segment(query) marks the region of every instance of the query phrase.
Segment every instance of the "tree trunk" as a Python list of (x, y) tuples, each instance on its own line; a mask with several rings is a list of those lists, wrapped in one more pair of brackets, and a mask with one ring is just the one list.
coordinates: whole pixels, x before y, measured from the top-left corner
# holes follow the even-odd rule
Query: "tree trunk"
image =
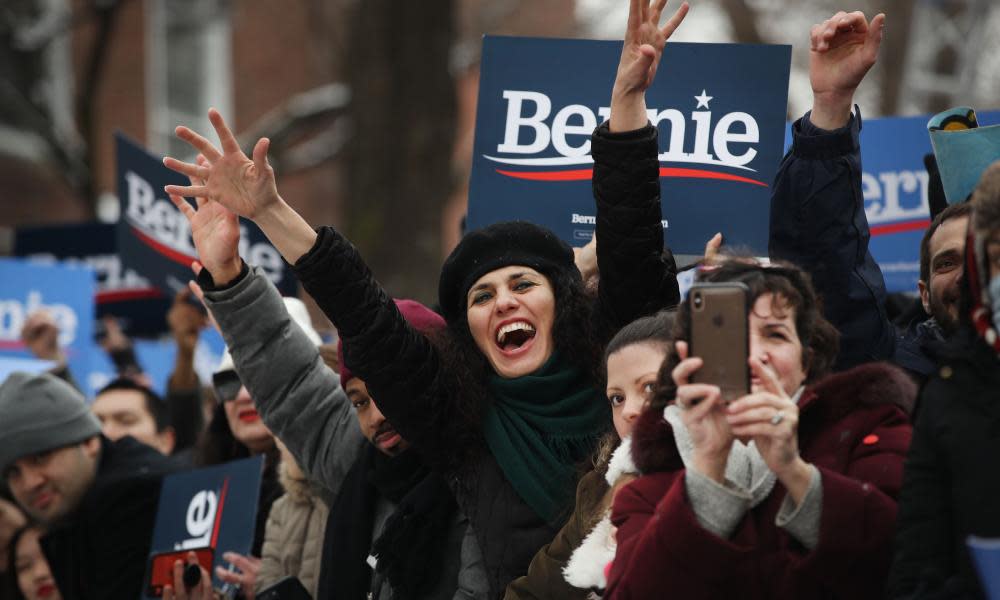
[(346, 65), (352, 93), (351, 114), (353, 133), (348, 152), (348, 167), (346, 175), (346, 232), (389, 293), (397, 297), (413, 297), (430, 304), (436, 303), (440, 258), (440, 210), (452, 187), (450, 167), (455, 123), (455, 89), (448, 67), (453, 35), (453, 4), (451, 0), (424, 0), (420, 2), (401, 2), (390, 0), (365, 0), (356, 4)]

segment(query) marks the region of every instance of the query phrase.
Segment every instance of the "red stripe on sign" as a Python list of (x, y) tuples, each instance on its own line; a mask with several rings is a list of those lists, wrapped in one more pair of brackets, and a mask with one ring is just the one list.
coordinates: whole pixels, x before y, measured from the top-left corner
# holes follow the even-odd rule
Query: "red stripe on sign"
[[(531, 172), (511, 171), (496, 169), (498, 174), (514, 178), (537, 181), (575, 181), (588, 180), (592, 178), (592, 169), (561, 171), (541, 171)], [(659, 171), (660, 177), (681, 178), (709, 179), (733, 181), (768, 187), (766, 183), (740, 176), (698, 169), (676, 168), (661, 167)]]
[(508, 171), (497, 169), (497, 173), (510, 177), (521, 179), (540, 181), (567, 181), (588, 180), (592, 178), (592, 169), (561, 171), (531, 172)]
[(188, 267), (196, 260), (196, 257), (189, 256), (178, 251), (156, 240), (137, 228), (133, 226), (132, 229), (135, 234), (143, 243), (152, 248), (157, 252), (167, 258), (173, 261)]
[(872, 236), (882, 235), (922, 230), (926, 229), (931, 224), (928, 218), (919, 220), (889, 224), (871, 227), (870, 232)]
[(21, 349), (25, 348), (25, 344), (19, 340), (2, 340), (0, 343), (0, 350), (14, 350)]
[(219, 502), (216, 514), (210, 546), (213, 550), (216, 548), (218, 536), (219, 535), (222, 516), (227, 493), (228, 483), (228, 477), (226, 477), (221, 490)]
[(765, 187), (769, 187), (766, 183), (748, 178), (735, 175), (697, 169), (677, 168), (672, 168), (660, 167), (660, 177), (711, 179), (731, 181), (746, 183)]
[(148, 299), (157, 299), (165, 297), (157, 288), (139, 288), (137, 289), (130, 289), (101, 292), (96, 295), (96, 302), (99, 304), (124, 301)]

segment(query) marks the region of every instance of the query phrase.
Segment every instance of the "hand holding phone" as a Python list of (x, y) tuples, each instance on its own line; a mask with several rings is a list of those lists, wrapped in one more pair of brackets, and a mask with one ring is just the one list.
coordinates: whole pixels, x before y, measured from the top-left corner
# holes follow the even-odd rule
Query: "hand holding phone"
[[(207, 547), (189, 550), (169, 551), (155, 554), (150, 557), (148, 570), (149, 578), (147, 585), (147, 596), (156, 597), (172, 598), (178, 596), (186, 598), (188, 595), (180, 596), (180, 592), (205, 586), (211, 591), (211, 578), (208, 574), (214, 562), (214, 549)], [(179, 576), (175, 577), (175, 568), (178, 561), (183, 563)], [(170, 590), (169, 595), (164, 593), (166, 588)], [(193, 573), (198, 573), (197, 582)]]
[(720, 283), (700, 283), (692, 286), (688, 298), (691, 320), (690, 350), (692, 356), (700, 357), (704, 364), (691, 376), (691, 382), (712, 384), (720, 388), (723, 401), (727, 404), (749, 393), (750, 389), (749, 352), (749, 328), (748, 323), (749, 291), (745, 284), (737, 282)]

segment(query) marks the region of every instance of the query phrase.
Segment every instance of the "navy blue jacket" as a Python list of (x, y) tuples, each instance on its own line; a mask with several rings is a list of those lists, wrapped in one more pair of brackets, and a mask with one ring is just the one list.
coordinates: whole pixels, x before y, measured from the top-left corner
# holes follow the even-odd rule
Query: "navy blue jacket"
[(861, 184), (861, 161), (859, 139), (862, 121), (858, 111), (844, 127), (833, 131), (821, 130), (810, 123), (808, 113), (792, 125), (793, 145), (782, 161), (773, 189), (770, 211), (769, 255), (773, 259), (791, 262), (809, 272), (817, 292), (823, 300), (825, 317), (841, 332), (841, 346), (835, 368), (838, 372), (869, 361), (890, 360), (922, 380), (935, 368), (923, 347), (925, 340), (940, 338), (935, 327), (916, 326), (899, 333), (888, 318), (885, 307), (886, 293), (884, 278), (869, 249), (870, 231), (865, 212)]

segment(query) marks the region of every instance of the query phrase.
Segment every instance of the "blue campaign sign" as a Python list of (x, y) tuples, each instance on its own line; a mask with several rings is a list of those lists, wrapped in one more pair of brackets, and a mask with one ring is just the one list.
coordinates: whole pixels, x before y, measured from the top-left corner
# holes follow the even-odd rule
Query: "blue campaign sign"
[[(159, 339), (155, 340), (135, 339), (133, 345), (137, 361), (150, 382), (152, 389), (161, 396), (166, 396), (168, 379), (174, 368), (177, 350), (176, 344), (173, 339)], [(224, 347), (220, 334), (213, 329), (207, 328), (200, 335), (194, 358), (196, 371), (203, 382), (210, 382), (212, 375), (220, 362)], [(99, 390), (116, 378), (116, 368), (103, 349), (94, 343), (92, 357), (86, 378), (78, 381), (88, 398), (93, 398)]]
[[(225, 552), (234, 552), (248, 556), (253, 542), (263, 468), (263, 457), (259, 456), (171, 475), (164, 478), (160, 495), (150, 554), (209, 547), (214, 551), (214, 566), (228, 570), (234, 567), (222, 558)], [(213, 588), (222, 589), (225, 585), (216, 575), (213, 567)]]
[(96, 222), (37, 227), (18, 228), (15, 233), (14, 255), (42, 264), (82, 264), (93, 268), (97, 277), (97, 293), (96, 297), (97, 317), (112, 315), (122, 320), (125, 330), (129, 335), (148, 336), (158, 335), (167, 331), (165, 316), (171, 300), (135, 270), (124, 266), (118, 252), (115, 225)]
[(29, 315), (38, 310), (46, 310), (53, 318), (59, 330), (58, 342), (66, 356), (71, 373), (78, 382), (83, 381), (88, 371), (91, 353), (94, 313), (95, 274), (91, 268), (83, 266), (39, 265), (17, 259), (0, 259), (0, 357), (31, 358), (31, 354), (21, 341), (21, 331)]
[[(860, 139), (862, 155), (862, 187), (866, 213), (871, 231), (870, 248), (884, 275), (888, 292), (916, 292), (919, 275), (919, 247), (921, 239), (930, 222), (928, 198), (929, 177), (923, 162), (924, 155), (933, 152), (926, 125), (929, 115), (910, 117), (895, 117), (864, 119)], [(1000, 111), (979, 112), (980, 123), (1000, 122)]]
[[(118, 249), (124, 265), (145, 277), (156, 287), (171, 297), (193, 277), (190, 267), (197, 255), (192, 241), (188, 222), (170, 201), (163, 189), (168, 184), (189, 185), (187, 179), (165, 167), (159, 158), (149, 154), (142, 147), (120, 134), (116, 134), (118, 189), (121, 211), (117, 232)], [(278, 252), (269, 242), (257, 226), (246, 220), (241, 220), (240, 254), (248, 264), (260, 266), (284, 295), (295, 295), (297, 288), (297, 281)]]
[[(770, 187), (781, 158), (790, 64), (790, 46), (667, 43), (654, 85), (646, 92), (650, 118), (660, 133), (660, 171), (665, 237), (670, 248), (680, 254), (702, 254), (707, 239), (721, 230), (729, 243), (766, 253)], [(546, 226), (572, 245), (581, 246), (590, 239), (596, 221), (591, 188), (592, 163), (589, 137), (594, 128), (608, 117), (611, 90), (621, 51), (622, 42), (498, 37), (487, 36), (484, 41), (468, 214), (469, 228), (478, 228), (501, 220), (524, 219)]]

